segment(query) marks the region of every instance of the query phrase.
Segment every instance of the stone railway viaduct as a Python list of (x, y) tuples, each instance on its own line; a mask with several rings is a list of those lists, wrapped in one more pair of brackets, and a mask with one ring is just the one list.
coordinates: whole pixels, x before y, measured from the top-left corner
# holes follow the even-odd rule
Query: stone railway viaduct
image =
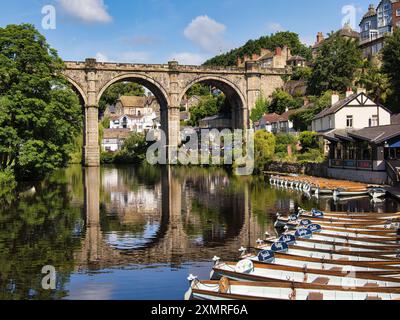
[(177, 148), (180, 125), (180, 109), (181, 101), (186, 93), (194, 84), (199, 83), (215, 86), (225, 94), (232, 109), (232, 129), (245, 129), (250, 127), (249, 115), (257, 99), (262, 92), (264, 96), (269, 97), (275, 89), (283, 86), (282, 76), (289, 73), (290, 69), (281, 69), (263, 68), (256, 62), (247, 62), (244, 68), (231, 68), (184, 66), (175, 61), (163, 65), (143, 64), (100, 63), (93, 59), (86, 59), (86, 62), (65, 62), (66, 66), (64, 75), (78, 94), (85, 109), (84, 132), (84, 161), (86, 166), (95, 167), (100, 165), (100, 152), (98, 130), (98, 121), (99, 114), (98, 109), (100, 98), (107, 88), (118, 82), (131, 81), (142, 85), (149, 89), (156, 97), (161, 107), (161, 122), (162, 128), (166, 134), (168, 149)]

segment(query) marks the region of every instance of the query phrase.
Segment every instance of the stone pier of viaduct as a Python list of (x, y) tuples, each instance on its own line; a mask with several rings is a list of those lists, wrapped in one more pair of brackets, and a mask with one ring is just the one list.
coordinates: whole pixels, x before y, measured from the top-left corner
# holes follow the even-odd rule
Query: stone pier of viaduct
[(186, 66), (180, 65), (174, 61), (164, 65), (111, 63), (100, 63), (93, 59), (86, 59), (86, 62), (66, 62), (65, 76), (79, 95), (82, 103), (85, 107), (84, 136), (84, 161), (86, 166), (93, 167), (100, 166), (100, 153), (98, 127), (99, 115), (98, 109), (100, 98), (107, 88), (118, 82), (131, 81), (142, 85), (149, 89), (156, 97), (161, 107), (161, 122), (162, 128), (166, 134), (168, 148), (177, 148), (180, 125), (180, 109), (181, 101), (187, 92), (194, 84), (199, 83), (215, 86), (225, 94), (232, 109), (232, 129), (247, 129), (250, 125), (249, 115), (257, 99), (262, 92), (264, 96), (269, 97), (275, 89), (283, 86), (283, 76), (289, 73), (290, 69), (280, 69), (262, 68), (257, 62), (248, 62), (244, 68), (229, 68)]

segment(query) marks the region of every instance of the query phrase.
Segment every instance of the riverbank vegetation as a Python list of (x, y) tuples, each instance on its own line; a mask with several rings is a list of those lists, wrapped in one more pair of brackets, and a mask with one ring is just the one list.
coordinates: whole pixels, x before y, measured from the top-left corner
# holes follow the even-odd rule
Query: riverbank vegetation
[(298, 136), (290, 134), (281, 134), (275, 135), (266, 131), (257, 131), (255, 134), (255, 173), (259, 173), (263, 171), (267, 164), (272, 161), (290, 163), (321, 163), (325, 161), (323, 147), (320, 142), (316, 133), (307, 131), (303, 132)]
[(146, 158), (146, 154), (149, 144), (146, 140), (145, 135), (136, 133), (132, 133), (124, 142), (121, 148), (118, 152), (113, 153), (107, 152), (102, 152), (101, 157), (101, 164), (139, 164), (143, 162)]

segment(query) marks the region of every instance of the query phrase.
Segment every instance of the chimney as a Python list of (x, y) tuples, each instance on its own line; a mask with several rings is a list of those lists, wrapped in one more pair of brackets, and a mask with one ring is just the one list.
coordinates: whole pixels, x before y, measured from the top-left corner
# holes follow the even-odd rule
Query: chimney
[(241, 66), (242, 62), (242, 60), (239, 56), (237, 60), (237, 65), (238, 67)]
[(331, 97), (331, 104), (332, 106), (336, 104), (338, 101), (339, 103), (340, 98), (338, 94), (335, 92), (334, 92)]
[(256, 61), (261, 57), (256, 53), (254, 53), (252, 56), (252, 61)]
[(275, 55), (277, 56), (281, 56), (282, 54), (282, 48), (278, 47), (277, 47), (275, 51)]
[(354, 93), (351, 88), (348, 88), (346, 92), (346, 98), (347, 98), (354, 94)]
[(318, 32), (317, 36), (317, 40), (316, 44), (319, 44), (324, 41), (324, 36), (322, 32)]
[(286, 113), (289, 112), (289, 108), (287, 106), (285, 110)]

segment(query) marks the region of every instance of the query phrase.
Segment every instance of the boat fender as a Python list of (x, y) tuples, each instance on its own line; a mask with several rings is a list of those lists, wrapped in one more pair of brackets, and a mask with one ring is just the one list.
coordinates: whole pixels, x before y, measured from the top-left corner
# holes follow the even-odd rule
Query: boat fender
[(322, 229), (321, 225), (316, 224), (312, 224), (308, 226), (307, 225), (307, 229), (311, 231), (313, 233), (318, 233), (322, 231)]
[(282, 242), (287, 244), (290, 245), (294, 245), (296, 242), (296, 237), (291, 234), (286, 234), (288, 235), (284, 235), (279, 238), (278, 242)]
[(312, 221), (308, 219), (305, 219), (300, 222), (300, 226), (302, 226), (306, 227), (310, 225), (312, 225)]
[(265, 251), (261, 251), (258, 255), (258, 259), (260, 262), (269, 264), (274, 262), (275, 260), (275, 253), (273, 251), (267, 250), (263, 250)]
[(223, 277), (219, 282), (219, 293), (222, 294), (226, 294), (230, 292), (230, 288), (231, 288), (229, 279), (225, 277)]
[(254, 265), (252, 261), (248, 259), (246, 259), (238, 262), (235, 268), (235, 272), (244, 274), (248, 274), (252, 272), (254, 269)]
[(292, 214), (289, 218), (289, 220), (288, 218), (289, 222), (293, 222), (298, 220), (298, 216), (296, 214)]
[(284, 253), (289, 251), (289, 247), (287, 243), (281, 242), (275, 242), (271, 247), (271, 251), (275, 252), (276, 253)]
[(298, 238), (310, 239), (312, 237), (312, 233), (309, 229), (303, 228), (302, 229), (298, 229), (295, 233), (295, 237)]

